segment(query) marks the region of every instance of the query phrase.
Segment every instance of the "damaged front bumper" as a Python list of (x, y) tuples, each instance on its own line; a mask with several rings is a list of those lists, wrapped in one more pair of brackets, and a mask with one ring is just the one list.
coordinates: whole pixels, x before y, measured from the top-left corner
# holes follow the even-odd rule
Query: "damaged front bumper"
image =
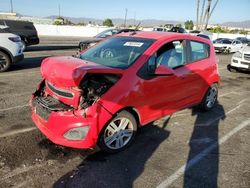
[(85, 110), (81, 110), (67, 109), (63, 111), (59, 110), (53, 110), (49, 109), (40, 102), (37, 101), (41, 101), (40, 97), (33, 96), (31, 100), (32, 114), (32, 118), (34, 122), (40, 131), (50, 140), (54, 143), (59, 145), (66, 146), (74, 148), (90, 148), (95, 147), (98, 139), (98, 136), (102, 128), (106, 123), (112, 116), (107, 110), (103, 108), (100, 104), (96, 103)]

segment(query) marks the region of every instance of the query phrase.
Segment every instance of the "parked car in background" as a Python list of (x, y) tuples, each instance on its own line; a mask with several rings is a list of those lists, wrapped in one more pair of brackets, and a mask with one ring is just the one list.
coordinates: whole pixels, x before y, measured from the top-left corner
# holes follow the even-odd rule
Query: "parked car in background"
[(84, 50), (94, 45), (104, 39), (111, 36), (116, 34), (129, 32), (138, 31), (137, 29), (110, 29), (106, 30), (100, 33), (93, 37), (87, 38), (83, 40), (82, 39), (79, 43), (79, 47), (80, 51)]
[(244, 44), (248, 44), (250, 41), (250, 40), (245, 37), (237, 37), (236, 40), (238, 40), (242, 42)]
[(210, 32), (205, 30), (201, 31), (197, 30), (193, 30), (188, 32), (192, 35), (195, 35), (201, 37), (211, 40), (212, 40), (212, 38), (213, 34)]
[(185, 29), (181, 27), (173, 27), (168, 31), (170, 32), (183, 33), (187, 33)]
[(224, 53), (231, 53), (239, 51), (243, 46), (243, 44), (238, 40), (233, 40), (224, 38), (222, 39), (218, 39), (213, 42), (213, 45), (215, 49), (215, 52)]
[(39, 39), (36, 28), (34, 26), (32, 22), (16, 20), (9, 20), (1, 19), (0, 22), (0, 28), (6, 31), (7, 32), (15, 34), (21, 37), (21, 41), (23, 45), (23, 50), (25, 50), (27, 46), (38, 44), (39, 44)]
[(79, 58), (69, 57), (51, 57), (43, 60), (41, 68), (42, 80), (31, 98), (32, 118), (38, 128), (54, 143), (75, 148), (87, 148), (94, 147), (97, 143), (105, 152), (118, 152), (128, 147), (135, 137), (138, 128), (164, 116), (185, 108), (200, 104), (201, 109), (206, 111), (212, 109), (216, 103), (218, 94), (218, 84), (220, 80), (214, 48), (209, 40), (187, 34), (160, 32), (138, 32), (134, 33), (125, 33), (117, 35), (99, 43), (83, 52)]
[(168, 32), (168, 29), (164, 27), (155, 27), (154, 26), (153, 31), (164, 32)]
[(232, 56), (231, 62), (228, 66), (228, 70), (234, 72), (236, 72), (238, 70), (250, 70), (250, 43), (248, 43), (245, 47), (241, 49)]
[(9, 69), (10, 66), (14, 63), (18, 62), (22, 60), (24, 56), (22, 51), (23, 47), (21, 42), (21, 38), (18, 36), (11, 33), (7, 33), (7, 32), (1, 29), (0, 30), (0, 72), (3, 72)]

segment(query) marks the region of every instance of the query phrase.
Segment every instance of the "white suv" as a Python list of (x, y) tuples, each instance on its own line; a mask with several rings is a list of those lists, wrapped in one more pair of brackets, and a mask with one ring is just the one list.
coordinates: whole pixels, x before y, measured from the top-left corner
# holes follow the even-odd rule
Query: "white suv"
[(238, 40), (233, 40), (225, 38), (219, 38), (221, 39), (216, 39), (213, 43), (214, 49), (215, 47), (215, 52), (226, 53), (231, 53), (236, 52), (241, 49), (241, 48), (245, 46)]
[(11, 65), (12, 64), (22, 60), (24, 56), (23, 53), (23, 47), (21, 42), (21, 38), (18, 36), (10, 33), (6, 33), (6, 32), (0, 29), (0, 72), (3, 72), (7, 70)]
[(241, 49), (232, 56), (231, 62), (228, 66), (228, 70), (231, 71), (236, 72), (234, 71), (241, 70), (250, 70), (250, 43), (248, 43), (248, 45)]

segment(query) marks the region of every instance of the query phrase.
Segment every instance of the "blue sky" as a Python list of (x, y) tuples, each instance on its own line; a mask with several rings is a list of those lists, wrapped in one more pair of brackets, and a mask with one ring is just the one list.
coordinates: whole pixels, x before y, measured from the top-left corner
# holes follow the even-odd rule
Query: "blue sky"
[[(24, 15), (38, 16), (43, 17), (51, 15), (58, 15), (58, 4), (60, 4), (62, 16), (81, 17), (87, 17), (104, 19), (105, 18), (124, 18), (125, 8), (128, 8), (128, 18), (134, 18), (135, 14), (137, 19), (153, 19), (170, 20), (185, 21), (190, 19), (195, 21), (196, 17), (196, 0), (13, 0), (14, 11)], [(220, 23), (230, 21), (241, 21), (250, 20), (250, 0), (220, 0), (211, 19), (210, 23)], [(10, 0), (0, 0), (0, 12), (10, 11)], [(214, 3), (216, 0), (213, 0)]]

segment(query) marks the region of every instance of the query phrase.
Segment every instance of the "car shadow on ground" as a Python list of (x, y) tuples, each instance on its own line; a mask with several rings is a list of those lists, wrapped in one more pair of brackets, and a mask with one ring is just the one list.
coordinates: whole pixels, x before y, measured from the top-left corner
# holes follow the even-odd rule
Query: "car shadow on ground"
[(40, 67), (41, 65), (42, 60), (46, 58), (47, 57), (49, 56), (44, 56), (42, 57), (25, 57), (25, 59), (20, 62), (17, 63), (12, 65), (8, 71), (9, 72), (13, 72), (19, 70), (30, 69)]
[(94, 153), (90, 155), (78, 166), (72, 171), (67, 173), (54, 183), (54, 187), (75, 187), (73, 188), (82, 187), (89, 187), (93, 188), (98, 187), (106, 187), (110, 188), (115, 187), (123, 188), (132, 187), (134, 182), (141, 174), (144, 170), (145, 164), (155, 151), (162, 142), (167, 139), (170, 133), (166, 130), (157, 126), (150, 124), (140, 129), (135, 140), (130, 147), (123, 151), (119, 153), (113, 154), (107, 154), (100, 151)]
[[(186, 163), (186, 167), (184, 175), (184, 181), (183, 186), (184, 188), (195, 187), (199, 188), (202, 187), (210, 187), (217, 188), (217, 183), (219, 168), (219, 142), (218, 144), (219, 138), (219, 127), (220, 121), (225, 119), (226, 117), (224, 109), (221, 104), (217, 104), (213, 109), (207, 112), (200, 112), (198, 108), (192, 108), (192, 115), (196, 117), (192, 134), (189, 143), (190, 148), (187, 161)], [(211, 145), (214, 148), (210, 151), (206, 152)]]
[(26, 52), (41, 51), (50, 51), (63, 50), (76, 49), (79, 47), (76, 45), (71, 45), (73, 44), (67, 45), (62, 45), (58, 44), (60, 45), (40, 45), (28, 46), (25, 51)]

